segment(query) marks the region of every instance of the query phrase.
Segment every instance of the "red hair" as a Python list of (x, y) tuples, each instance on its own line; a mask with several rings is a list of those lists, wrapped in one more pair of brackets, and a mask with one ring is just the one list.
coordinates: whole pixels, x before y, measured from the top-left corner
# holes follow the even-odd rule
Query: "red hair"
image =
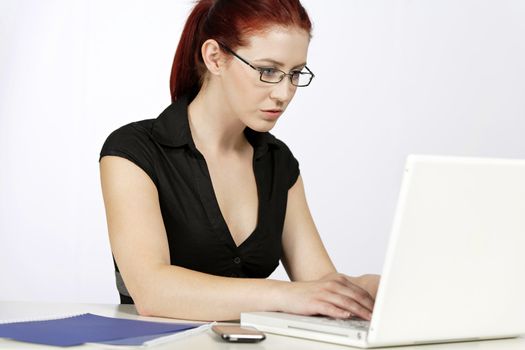
[(247, 35), (258, 33), (263, 31), (271, 25), (294, 26), (304, 30), (311, 35), (312, 25), (306, 11), (299, 0), (197, 0), (195, 5), (187, 20), (178, 45), (173, 62), (170, 80), (170, 88), (172, 101), (176, 101), (180, 96), (187, 95), (191, 101), (200, 90), (206, 69), (201, 56), (201, 48), (204, 42), (209, 39), (214, 39), (233, 49), (245, 45), (245, 39)]

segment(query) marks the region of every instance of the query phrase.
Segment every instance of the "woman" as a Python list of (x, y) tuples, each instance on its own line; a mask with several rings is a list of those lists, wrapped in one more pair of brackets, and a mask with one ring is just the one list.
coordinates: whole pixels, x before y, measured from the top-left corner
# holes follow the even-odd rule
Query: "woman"
[[(305, 64), (311, 33), (311, 23), (299, 0), (199, 0), (188, 18), (177, 49), (171, 75), (172, 104), (157, 118), (129, 124), (113, 132), (108, 138), (101, 152), (100, 169), (111, 246), (118, 274), (126, 284), (119, 287), (122, 302), (134, 302), (140, 314), (188, 319), (211, 320), (238, 319), (241, 311), (282, 311), (308, 315), (319, 314), (340, 318), (355, 316), (370, 320), (379, 277), (371, 275), (354, 277), (338, 274), (321, 241), (308, 208), (297, 161), (285, 144), (269, 133), (292, 99), (298, 87), (307, 86), (314, 76)], [(283, 264), (292, 282), (266, 279), (278, 265), (280, 260)]]

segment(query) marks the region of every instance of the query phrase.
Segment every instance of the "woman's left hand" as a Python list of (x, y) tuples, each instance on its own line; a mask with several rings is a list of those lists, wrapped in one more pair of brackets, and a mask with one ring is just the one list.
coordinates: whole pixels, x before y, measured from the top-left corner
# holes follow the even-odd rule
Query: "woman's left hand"
[(375, 301), (377, 294), (378, 288), (381, 276), (380, 275), (372, 274), (366, 274), (361, 276), (352, 278), (352, 282), (354, 283), (368, 292), (374, 299)]

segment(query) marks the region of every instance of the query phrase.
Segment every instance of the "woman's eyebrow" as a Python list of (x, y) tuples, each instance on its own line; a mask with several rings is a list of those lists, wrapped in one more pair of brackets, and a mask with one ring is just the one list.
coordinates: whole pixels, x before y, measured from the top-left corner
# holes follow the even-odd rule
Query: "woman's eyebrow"
[[(267, 62), (281, 67), (285, 66), (285, 64), (281, 62), (277, 61), (273, 59), (268, 58), (264, 58), (262, 59), (258, 59), (254, 61), (257, 62)], [(298, 65), (297, 65), (291, 69), (295, 69), (297, 68), (306, 66), (306, 62), (303, 63)]]

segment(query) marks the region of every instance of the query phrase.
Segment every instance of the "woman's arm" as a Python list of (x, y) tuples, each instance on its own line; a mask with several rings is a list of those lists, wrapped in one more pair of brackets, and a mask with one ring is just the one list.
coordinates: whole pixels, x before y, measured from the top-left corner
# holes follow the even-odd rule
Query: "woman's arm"
[(112, 252), (128, 289), (140, 314), (188, 319), (215, 320), (236, 319), (243, 310), (266, 310), (275, 309), (273, 300), (277, 298), (275, 291), (280, 282), (255, 279), (251, 280), (221, 277), (210, 275), (171, 265), (167, 237), (161, 213), (156, 187), (146, 173), (130, 161), (120, 157), (106, 156), (100, 161), (101, 180)]
[(310, 281), (320, 279), (327, 275), (337, 272), (322, 242), (310, 212), (305, 195), (304, 186), (301, 175), (290, 189), (288, 193), (288, 199), (282, 239), (284, 255), (282, 261), (284, 266), (289, 276), (292, 281)]
[[(238, 319), (242, 311), (282, 311), (303, 314), (321, 314), (338, 318), (348, 317), (350, 312), (368, 318), (372, 303), (371, 299), (366, 292), (358, 290), (338, 276), (322, 281), (298, 282), (290, 282), (261, 279), (245, 279), (214, 276), (171, 265), (167, 238), (162, 217), (156, 188), (152, 181), (138, 166), (123, 158), (105, 155), (100, 162), (102, 188), (106, 210), (109, 234), (112, 251), (127, 288), (135, 302), (138, 312), (143, 315), (202, 320), (217, 320)], [(361, 302), (356, 303), (348, 298), (349, 293)]]
[(338, 274), (321, 240), (308, 206), (305, 194), (303, 181), (301, 175), (289, 191), (288, 196), (288, 201), (283, 233), (283, 252), (284, 250), (283, 264), (289, 276), (292, 281), (306, 281), (331, 279), (335, 276), (342, 276), (354, 284), (365, 290), (374, 300), (377, 293), (377, 289), (379, 281), (379, 275), (365, 275), (357, 277), (352, 277)]

